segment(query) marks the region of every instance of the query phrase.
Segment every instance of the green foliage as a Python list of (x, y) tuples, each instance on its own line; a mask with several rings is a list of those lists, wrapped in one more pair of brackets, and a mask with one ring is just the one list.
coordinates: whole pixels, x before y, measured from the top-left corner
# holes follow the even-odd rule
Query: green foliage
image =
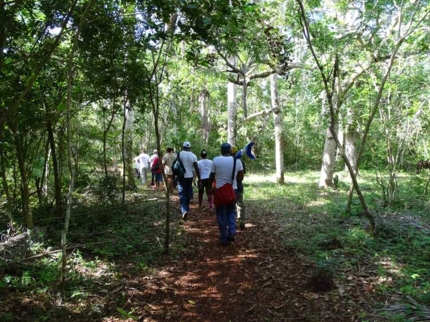
[[(342, 279), (344, 274), (352, 274), (359, 267), (364, 272), (376, 271), (382, 282), (376, 287), (379, 292), (400, 292), (428, 305), (428, 294), (430, 290), (429, 276), (430, 268), (428, 260), (429, 256), (430, 237), (426, 224), (430, 219), (427, 212), (421, 214), (428, 206), (422, 204), (406, 211), (401, 204), (398, 208), (382, 209), (378, 203), (377, 194), (369, 195), (375, 189), (372, 181), (373, 173), (362, 173), (360, 178), (367, 199), (378, 221), (376, 234), (371, 234), (368, 229), (366, 219), (359, 216), (345, 217), (343, 208), (346, 201), (346, 190), (319, 190), (314, 183), (317, 178), (316, 173), (312, 174), (302, 172), (286, 178), (286, 186), (277, 186), (272, 183), (261, 181), (252, 176), (246, 178), (245, 197), (251, 208), (261, 215), (269, 214), (278, 219), (282, 226), (282, 230), (285, 235), (285, 247), (303, 254), (318, 267), (333, 273)], [(409, 194), (411, 199), (417, 197), (407, 180), (401, 180), (400, 190), (405, 194)], [(420, 221), (423, 228), (419, 228)]]

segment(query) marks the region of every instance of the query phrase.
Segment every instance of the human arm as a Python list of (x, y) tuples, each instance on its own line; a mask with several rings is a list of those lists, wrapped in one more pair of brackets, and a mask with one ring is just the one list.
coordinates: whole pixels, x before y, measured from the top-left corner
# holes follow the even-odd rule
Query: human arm
[(194, 160), (193, 165), (195, 171), (193, 172), (196, 174), (198, 181), (199, 186), (201, 184), (201, 180), (200, 173), (197, 161), (195, 161)]
[(209, 187), (210, 190), (214, 190), (213, 188), (213, 184), (215, 181), (215, 174), (216, 173), (212, 172), (210, 174), (208, 183)]
[(243, 170), (239, 170), (237, 173), (237, 174), (236, 178), (237, 182), (242, 182), (244, 177), (244, 172)]

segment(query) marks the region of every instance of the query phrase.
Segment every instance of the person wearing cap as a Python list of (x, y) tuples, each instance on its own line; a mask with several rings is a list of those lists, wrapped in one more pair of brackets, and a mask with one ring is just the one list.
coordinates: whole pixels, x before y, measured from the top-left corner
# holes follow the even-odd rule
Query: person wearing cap
[(198, 185), (198, 195), (199, 207), (202, 207), (203, 196), (205, 191), (207, 196), (209, 209), (213, 209), (213, 202), (209, 184), (209, 177), (211, 172), (212, 166), (212, 160), (208, 159), (207, 158), (207, 152), (206, 150), (202, 150), (200, 154), (201, 158), (202, 159), (198, 161), (198, 165), (200, 173), (201, 180), (201, 184)]
[(183, 145), (182, 151), (179, 153), (179, 157), (185, 169), (185, 173), (183, 178), (178, 178), (178, 190), (180, 202), (181, 210), (181, 216), (183, 220), (187, 220), (189, 213), (190, 209), (189, 205), (191, 200), (193, 196), (193, 188), (192, 184), (194, 175), (192, 170), (194, 170), (197, 176), (199, 183), (201, 179), (197, 161), (197, 156), (191, 152), (191, 146), (190, 142), (186, 141)]
[[(221, 156), (215, 157), (213, 160), (211, 172), (209, 179), (209, 184), (211, 188), (214, 181), (216, 184), (215, 190), (227, 183), (232, 183), (233, 187), (233, 189), (237, 189), (237, 182), (243, 180), (243, 170), (242, 163), (237, 161), (234, 157), (231, 156), (231, 146), (228, 142), (221, 145)], [(234, 241), (236, 233), (236, 203), (233, 202), (227, 205), (220, 205), (216, 206), (217, 219), (220, 232), (220, 240), (222, 245), (226, 245)], [(236, 163), (235, 171), (234, 173), (232, 182), (232, 175), (235, 161)]]
[(151, 186), (154, 186), (154, 182), (156, 174), (152, 169), (153, 169), (154, 161), (158, 156), (158, 152), (155, 148), (153, 151), (153, 153), (150, 158), (151, 177)]
[(167, 186), (169, 190), (170, 193), (172, 193), (174, 189), (173, 184), (173, 174), (172, 167), (173, 163), (176, 158), (176, 153), (173, 152), (173, 148), (171, 147), (167, 147), (166, 151), (167, 151), (165, 155), (163, 157), (162, 162), (164, 166), (164, 170), (167, 178)]
[[(237, 189), (235, 189), (236, 197), (236, 202), (237, 218), (239, 222), (239, 228), (241, 229), (245, 229), (245, 210), (243, 198), (243, 181), (237, 181)], [(245, 175), (246, 174), (246, 170), (245, 165), (241, 158), (237, 158), (236, 155), (238, 150), (236, 146), (232, 146), (231, 153), (231, 154), (236, 160), (242, 164), (243, 170), (243, 174)]]

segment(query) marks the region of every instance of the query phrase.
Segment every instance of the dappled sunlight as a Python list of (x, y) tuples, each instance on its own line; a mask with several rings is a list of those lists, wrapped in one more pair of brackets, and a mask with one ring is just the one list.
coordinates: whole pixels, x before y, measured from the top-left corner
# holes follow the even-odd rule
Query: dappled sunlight
[(397, 263), (392, 259), (388, 257), (383, 257), (385, 258), (381, 258), (377, 263), (378, 264), (382, 267), (388, 272), (394, 275), (400, 276), (403, 275), (402, 270), (402, 265), (400, 265)]
[(318, 207), (323, 206), (329, 203), (331, 201), (327, 200), (314, 200), (309, 202), (304, 206), (309, 207)]

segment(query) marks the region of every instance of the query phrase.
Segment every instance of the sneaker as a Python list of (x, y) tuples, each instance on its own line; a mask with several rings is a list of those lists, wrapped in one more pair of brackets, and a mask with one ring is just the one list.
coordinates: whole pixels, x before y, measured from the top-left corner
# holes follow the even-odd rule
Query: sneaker
[(228, 236), (228, 241), (230, 242), (234, 242), (235, 241), (235, 237), (233, 236)]
[(183, 221), (184, 219), (184, 221), (187, 220), (188, 216), (188, 212), (184, 212), (181, 217)]

